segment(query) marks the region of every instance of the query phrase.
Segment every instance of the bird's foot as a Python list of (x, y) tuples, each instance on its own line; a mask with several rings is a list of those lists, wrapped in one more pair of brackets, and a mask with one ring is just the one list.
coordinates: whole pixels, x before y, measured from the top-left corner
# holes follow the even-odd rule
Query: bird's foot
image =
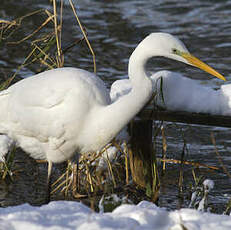
[(86, 197), (88, 196), (85, 194), (81, 194), (76, 191), (72, 191), (72, 194), (75, 199), (87, 198)]

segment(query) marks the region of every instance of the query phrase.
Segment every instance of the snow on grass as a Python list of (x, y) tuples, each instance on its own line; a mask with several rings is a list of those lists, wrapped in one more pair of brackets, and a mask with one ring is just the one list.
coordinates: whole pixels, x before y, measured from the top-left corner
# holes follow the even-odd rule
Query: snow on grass
[(158, 207), (152, 203), (146, 201), (142, 201), (137, 205), (124, 204), (118, 207), (112, 213), (96, 213), (86, 206), (78, 202), (68, 201), (54, 201), (45, 206), (36, 207), (25, 204), (18, 206), (3, 208), (0, 209), (0, 230), (23, 230), (27, 229), (34, 230), (70, 230), (74, 229), (83, 230), (113, 230), (117, 229), (126, 230), (179, 230), (183, 229), (194, 230), (205, 230), (209, 229), (224, 230), (231, 230), (231, 217), (229, 216), (200, 212), (193, 209), (184, 209), (172, 211), (167, 211), (166, 209)]

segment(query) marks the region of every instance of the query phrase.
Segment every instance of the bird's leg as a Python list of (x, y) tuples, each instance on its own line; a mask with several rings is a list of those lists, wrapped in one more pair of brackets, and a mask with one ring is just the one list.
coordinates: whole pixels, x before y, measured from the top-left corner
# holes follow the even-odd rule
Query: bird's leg
[(72, 189), (72, 193), (73, 197), (77, 199), (82, 198), (87, 196), (85, 195), (79, 194), (77, 191), (78, 176), (79, 162), (79, 155), (76, 156), (78, 156), (77, 159), (77, 163), (76, 161), (72, 161), (72, 171), (73, 169), (72, 175), (73, 173), (72, 177), (73, 175)]
[(51, 176), (52, 166), (52, 162), (50, 161), (48, 161), (48, 169), (47, 184), (47, 190), (46, 199), (46, 203), (49, 203), (50, 201), (51, 186)]

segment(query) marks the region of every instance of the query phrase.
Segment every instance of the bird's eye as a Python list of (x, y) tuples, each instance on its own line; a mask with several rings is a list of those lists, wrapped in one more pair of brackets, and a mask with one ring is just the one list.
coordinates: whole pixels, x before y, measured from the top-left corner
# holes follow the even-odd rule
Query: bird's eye
[(178, 53), (177, 50), (177, 49), (173, 48), (172, 51), (175, 55), (176, 54)]

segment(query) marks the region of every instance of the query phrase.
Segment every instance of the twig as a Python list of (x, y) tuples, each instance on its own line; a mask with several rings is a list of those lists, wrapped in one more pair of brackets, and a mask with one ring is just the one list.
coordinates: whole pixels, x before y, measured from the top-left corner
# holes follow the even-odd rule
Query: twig
[[(53, 0), (53, 4), (54, 18), (54, 26), (56, 38), (57, 48), (58, 57), (56, 58), (58, 58), (57, 62), (57, 66), (60, 67), (63, 65), (63, 61), (61, 49), (61, 35), (59, 35), (58, 31), (59, 31), (58, 27), (62, 28), (61, 27), (62, 24), (59, 25), (61, 26), (58, 26), (57, 19), (57, 13), (56, 4), (56, 0)], [(61, 6), (62, 8), (62, 0), (61, 2)], [(62, 13), (62, 9), (61, 8), (61, 13)], [(59, 33), (61, 34), (61, 32)]]
[(129, 170), (128, 166), (129, 168), (128, 159), (129, 155), (128, 151), (128, 147), (126, 142), (124, 142), (125, 146), (125, 151), (124, 149), (125, 157), (125, 163), (126, 177), (126, 184), (129, 184)]
[[(196, 162), (185, 161), (184, 159), (183, 164), (188, 165), (190, 165), (196, 167), (203, 167), (208, 168), (214, 170), (219, 170), (219, 168), (214, 166), (211, 166), (204, 164)], [(181, 164), (182, 162), (181, 160), (173, 159), (167, 159), (157, 158), (158, 161), (164, 161), (168, 163), (170, 163)]]
[(231, 175), (225, 166), (222, 159), (221, 155), (220, 155), (216, 146), (216, 143), (215, 138), (213, 132), (211, 132), (211, 139), (215, 149), (215, 152), (218, 158), (219, 162), (222, 167), (223, 171), (226, 173), (229, 178), (231, 178)]
[(72, 48), (79, 43), (85, 39), (84, 37), (75, 41), (64, 49), (63, 49), (62, 53), (63, 52), (64, 55), (68, 50)]
[(48, 18), (39, 26), (39, 27), (30, 34), (22, 39), (18, 41), (14, 42), (7, 42), (8, 45), (16, 45), (21, 43), (30, 38), (43, 28), (44, 26), (50, 22), (53, 16)]
[(78, 16), (77, 15), (76, 10), (73, 4), (72, 0), (69, 0), (71, 6), (74, 14), (81, 30), (83, 34), (87, 44), (92, 54), (94, 67), (94, 73), (96, 73), (96, 66), (95, 55), (90, 43), (87, 37), (85, 30), (84, 30), (82, 25), (80, 21)]
[[(166, 158), (167, 144), (167, 143), (164, 131), (164, 127), (162, 125), (161, 127), (162, 141), (162, 156), (164, 160)], [(163, 171), (165, 171), (166, 167), (165, 161), (163, 161)]]
[(113, 172), (111, 163), (109, 159), (107, 149), (106, 151), (106, 157), (109, 171), (112, 177), (112, 182), (113, 180), (114, 189), (116, 187), (116, 183), (115, 178)]

